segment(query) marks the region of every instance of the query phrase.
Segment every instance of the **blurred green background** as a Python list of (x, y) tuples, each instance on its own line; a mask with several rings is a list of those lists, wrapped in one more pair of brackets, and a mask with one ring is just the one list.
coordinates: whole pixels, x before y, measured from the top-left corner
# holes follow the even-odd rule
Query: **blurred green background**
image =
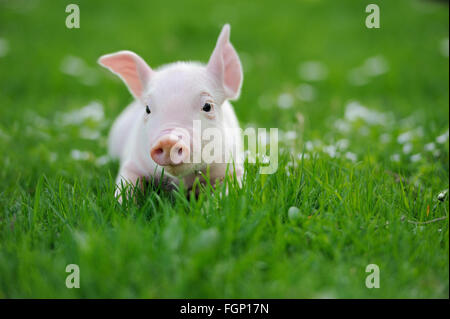
[[(67, 29), (65, 8), (71, 1), (0, 0), (0, 255), (0, 297), (402, 297), (448, 297), (448, 200), (441, 202), (435, 197), (448, 188), (449, 67), (448, 52), (448, 1), (321, 1), (76, 1), (80, 8), (81, 29)], [(140, 54), (153, 67), (179, 60), (207, 61), (224, 23), (231, 23), (231, 40), (241, 58), (245, 72), (241, 98), (233, 103), (242, 126), (278, 127), (284, 135), (279, 173), (263, 178), (251, 169), (242, 193), (231, 194), (228, 203), (208, 195), (190, 203), (169, 195), (153, 198), (136, 208), (117, 206), (112, 195), (113, 180), (119, 166), (106, 156), (106, 137), (113, 120), (132, 99), (122, 82), (95, 63), (99, 55), (125, 49)], [(364, 287), (364, 267), (374, 259), (385, 266), (383, 289), (369, 290)], [(83, 288), (78, 291), (64, 288), (65, 264), (81, 263)], [(380, 6), (381, 29), (365, 28), (366, 5), (373, 2)], [(287, 213), (290, 206), (299, 207), (302, 214), (320, 216), (320, 223), (298, 222)], [(184, 232), (184, 248), (168, 249), (163, 243), (176, 237)], [(197, 242), (216, 242), (212, 252), (196, 253)], [(305, 150), (304, 172), (297, 156)], [(428, 224), (419, 224), (435, 218), (442, 220)]]

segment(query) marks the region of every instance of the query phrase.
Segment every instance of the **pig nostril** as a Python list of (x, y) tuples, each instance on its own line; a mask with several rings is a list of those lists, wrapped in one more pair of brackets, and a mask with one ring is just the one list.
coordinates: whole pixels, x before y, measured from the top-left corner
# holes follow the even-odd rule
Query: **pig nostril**
[(158, 155), (162, 154), (164, 152), (162, 148), (159, 148), (155, 150), (155, 153)]
[(181, 147), (180, 149), (179, 147), (178, 151), (178, 155), (181, 156), (183, 152)]

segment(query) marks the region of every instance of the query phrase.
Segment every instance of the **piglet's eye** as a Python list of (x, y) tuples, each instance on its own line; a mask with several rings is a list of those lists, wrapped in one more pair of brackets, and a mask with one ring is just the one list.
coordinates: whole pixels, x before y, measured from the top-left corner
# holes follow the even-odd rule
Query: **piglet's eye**
[(202, 106), (202, 110), (206, 112), (210, 112), (212, 108), (211, 104), (209, 103), (205, 103), (203, 107)]
[(146, 113), (149, 114), (151, 113), (150, 107), (147, 105), (146, 106)]

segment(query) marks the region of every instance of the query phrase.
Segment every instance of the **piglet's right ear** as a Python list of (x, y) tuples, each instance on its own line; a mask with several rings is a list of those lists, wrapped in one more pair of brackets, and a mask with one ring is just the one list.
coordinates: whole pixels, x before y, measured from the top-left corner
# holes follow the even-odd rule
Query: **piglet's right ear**
[(153, 71), (141, 57), (130, 51), (119, 51), (119, 52), (101, 56), (98, 61), (99, 64), (107, 68), (120, 77), (125, 83), (134, 97), (140, 99), (146, 86), (152, 75)]

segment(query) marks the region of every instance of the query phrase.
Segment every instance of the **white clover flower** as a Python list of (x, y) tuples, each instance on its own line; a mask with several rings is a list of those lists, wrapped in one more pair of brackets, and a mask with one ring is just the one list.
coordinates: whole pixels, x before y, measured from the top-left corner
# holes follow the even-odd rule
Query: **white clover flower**
[(357, 155), (354, 153), (350, 152), (346, 152), (345, 155), (346, 158), (353, 162), (356, 162), (357, 160)]
[(369, 79), (363, 68), (359, 67), (352, 69), (348, 72), (347, 78), (349, 83), (354, 86), (363, 86), (368, 84), (369, 83)]
[(88, 140), (95, 140), (99, 139), (101, 135), (99, 131), (98, 131), (83, 127), (80, 131), (80, 137), (81, 137)]
[(422, 155), (419, 153), (412, 155), (410, 159), (412, 163), (413, 162), (414, 163), (420, 161), (422, 159)]
[(402, 149), (403, 153), (408, 154), (412, 151), (413, 147), (414, 146), (410, 143), (406, 143), (403, 147)]
[(379, 55), (377, 56), (371, 57), (367, 59), (364, 63), (363, 68), (365, 72), (368, 76), (378, 76), (388, 72), (389, 68), (389, 66), (386, 60), (383, 56)]
[(445, 191), (440, 192), (437, 197), (438, 200), (440, 201), (444, 201), (448, 192), (448, 190), (443, 190)]
[(76, 77), (84, 84), (90, 86), (94, 85), (98, 83), (98, 73), (95, 69), (91, 68), (86, 64), (84, 60), (76, 56), (68, 55), (63, 60), (61, 63), (60, 69), (63, 73), (71, 76)]
[(445, 131), (445, 133), (441, 135), (436, 138), (436, 142), (437, 142), (441, 144), (442, 144), (446, 143), (449, 139), (449, 132), (448, 129), (446, 133)]
[(328, 75), (328, 70), (327, 68), (322, 62), (318, 61), (306, 61), (300, 65), (298, 71), (301, 78), (307, 81), (320, 81), (326, 79)]
[(95, 162), (97, 166), (103, 166), (110, 162), (111, 160), (111, 159), (108, 155), (104, 155), (99, 157), (98, 157)]
[(316, 97), (316, 92), (315, 88), (312, 85), (304, 83), (298, 86), (296, 90), (296, 97), (302, 101), (308, 102), (313, 101)]
[(299, 153), (298, 152), (297, 157), (299, 160), (306, 159), (310, 159), (310, 154), (306, 153)]
[(413, 132), (412, 131), (408, 131), (401, 134), (397, 137), (397, 142), (400, 144), (404, 144), (412, 140), (413, 136)]
[(309, 141), (308, 140), (305, 144), (305, 147), (307, 151), (313, 151), (314, 147), (314, 146), (313, 142)]
[(294, 131), (287, 131), (286, 133), (285, 131), (284, 138), (287, 140), (295, 140), (297, 137), (297, 133)]
[(104, 117), (103, 105), (99, 102), (93, 101), (87, 105), (83, 108), (66, 113), (63, 114), (58, 118), (62, 125), (67, 125), (80, 124), (84, 122), (85, 120), (90, 119), (99, 123)]
[(282, 93), (284, 94), (280, 94), (277, 101), (278, 106), (283, 109), (287, 109), (292, 107), (294, 102), (294, 100), (293, 96), (289, 93)]
[(336, 147), (341, 150), (347, 149), (349, 147), (349, 143), (350, 144), (348, 139), (341, 139), (336, 142)]
[(399, 154), (392, 154), (390, 158), (392, 162), (400, 162), (400, 158), (401, 159)]
[(90, 153), (86, 151), (81, 151), (77, 149), (73, 149), (71, 152), (71, 157), (75, 160), (88, 160), (90, 157)]
[(341, 119), (339, 119), (334, 122), (334, 125), (338, 131), (343, 132), (341, 133), (346, 133), (350, 132), (351, 128), (351, 126), (348, 122)]
[(425, 143), (424, 148), (425, 150), (430, 152), (435, 150), (436, 148), (435, 143), (431, 142), (426, 144)]
[(369, 109), (357, 101), (352, 101), (347, 104), (345, 112), (345, 117), (348, 121), (352, 122), (360, 119), (364, 121), (369, 124), (373, 124), (384, 125), (386, 124), (387, 118), (385, 114), (374, 110)]
[(337, 149), (336, 146), (332, 145), (328, 145), (323, 148), (323, 151), (326, 153), (332, 158), (336, 157), (337, 153)]
[(87, 67), (87, 66), (84, 60), (78, 57), (74, 56), (68, 55), (63, 60), (60, 67), (61, 72), (73, 76), (81, 76), (86, 71)]

